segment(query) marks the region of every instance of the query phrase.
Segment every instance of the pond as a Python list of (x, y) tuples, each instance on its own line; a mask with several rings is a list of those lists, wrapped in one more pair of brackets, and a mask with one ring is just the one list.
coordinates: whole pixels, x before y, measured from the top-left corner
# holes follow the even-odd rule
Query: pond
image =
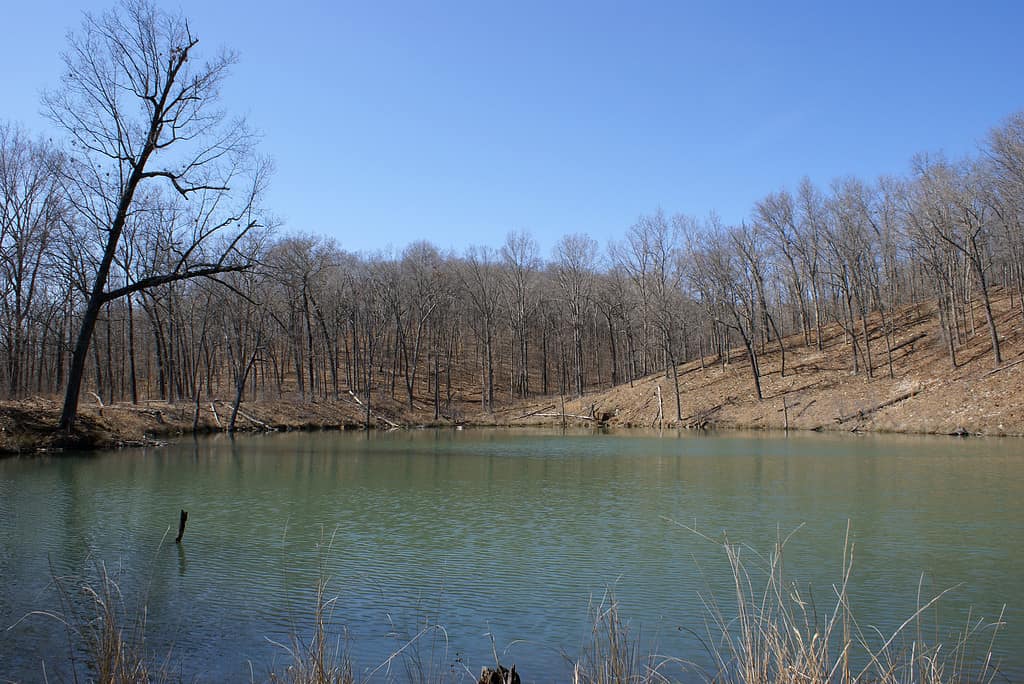
[[(710, 668), (707, 603), (714, 599), (726, 614), (735, 610), (733, 578), (720, 539), (725, 532), (755, 576), (779, 536), (788, 536), (784, 568), (822, 615), (832, 609), (842, 573), (847, 528), (852, 546), (851, 606), (867, 639), (876, 627), (886, 636), (933, 595), (951, 589), (924, 619), (929, 636), (945, 639), (972, 620), (995, 621), (1006, 606), (994, 649), (1009, 680), (1024, 680), (1024, 445), (1021, 441), (867, 436), (728, 434), (479, 430), (390, 433), (300, 433), (188, 439), (157, 449), (0, 461), (0, 679), (32, 681), (69, 676), (73, 650), (59, 620), (32, 611), (72, 612), (81, 604), (80, 577), (95, 584), (102, 567), (118, 582), (124, 612), (135, 616), (146, 605), (145, 648), (185, 681), (259, 681), (288, 664), (292, 635), (308, 640), (314, 620), (317, 582), (326, 581), (328, 633), (350, 653), (356, 673), (403, 681), (410, 673), (476, 673), (498, 655), (504, 664), (516, 663), (525, 681), (565, 681), (591, 634), (592, 612), (615, 597), (621, 617), (643, 649), (693, 662), (682, 678), (701, 682), (700, 668)], [(180, 508), (190, 513), (182, 545), (173, 543)], [(981, 627), (979, 651), (987, 648), (992, 629)], [(53, 578), (62, 578), (65, 606)]]

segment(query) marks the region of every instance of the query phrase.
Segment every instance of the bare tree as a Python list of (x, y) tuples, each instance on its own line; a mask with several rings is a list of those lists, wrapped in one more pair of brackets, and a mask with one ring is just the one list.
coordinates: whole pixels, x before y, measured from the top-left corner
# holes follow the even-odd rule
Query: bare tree
[(989, 243), (993, 223), (990, 203), (986, 202), (982, 188), (984, 182), (983, 170), (978, 164), (968, 163), (957, 166), (940, 159), (919, 155), (914, 160), (915, 181), (920, 185), (923, 202), (921, 207), (925, 213), (923, 225), (929, 230), (918, 235), (924, 239), (940, 241), (965, 259), (979, 289), (992, 346), (994, 364), (998, 367), (1002, 362), (1000, 343), (991, 304), (989, 274), (991, 263)]
[(763, 233), (756, 228), (743, 225), (730, 231), (729, 238), (740, 259), (749, 283), (750, 297), (756, 308), (762, 323), (761, 328), (767, 338), (769, 332), (774, 332), (780, 355), (780, 376), (785, 377), (786, 364), (785, 347), (783, 336), (770, 310), (766, 282), (770, 276), (768, 259), (766, 253), (769, 242), (761, 240)]
[(746, 350), (756, 395), (759, 401), (763, 399), (758, 356), (755, 344), (759, 326), (758, 304), (749, 263), (735, 252), (735, 245), (743, 240), (738, 229), (725, 229), (713, 216), (709, 228), (702, 234), (691, 237), (689, 250), (690, 278), (694, 291), (701, 294), (705, 311), (722, 325), (739, 333)]
[[(72, 357), (60, 426), (70, 432), (77, 414), (78, 397), (89, 347), (101, 308), (110, 301), (156, 285), (246, 268), (250, 262), (238, 249), (242, 235), (257, 224), (253, 212), (267, 169), (253, 158), (253, 138), (241, 120), (229, 121), (217, 107), (218, 91), (235, 56), (226, 52), (204, 63), (196, 52), (199, 41), (183, 16), (162, 11), (147, 0), (127, 0), (117, 10), (97, 16), (86, 14), (80, 33), (70, 35), (62, 87), (44, 96), (45, 113), (70, 137), (69, 160), (62, 178), (80, 227), (95, 238), (85, 244), (98, 244), (86, 303)], [(112, 266), (128, 222), (138, 209), (139, 189), (153, 182), (164, 186), (154, 193), (162, 202), (183, 204), (180, 220), (164, 231), (169, 236), (164, 247), (171, 256), (167, 268), (112, 289), (108, 288)]]
[(494, 337), (501, 296), (497, 257), (493, 249), (486, 247), (471, 247), (466, 253), (459, 275), (466, 296), (474, 313), (471, 323), (482, 345), (481, 352), (481, 404), (486, 411), (492, 412), (494, 408), (494, 388), (495, 348)]
[[(851, 177), (835, 181), (833, 195), (827, 203), (830, 220), (824, 233), (831, 284), (842, 296), (844, 315), (836, 319), (849, 337), (852, 348), (854, 373), (858, 373), (862, 361), (869, 379), (873, 377), (873, 363), (870, 332), (867, 319), (870, 306), (870, 283), (877, 275), (877, 256), (872, 235), (871, 217), (873, 210), (869, 205), (872, 201), (868, 188), (858, 179)], [(856, 321), (859, 316), (863, 345), (858, 340)]]
[(45, 272), (53, 259), (52, 247), (66, 213), (66, 207), (56, 182), (56, 175), (61, 161), (60, 156), (49, 144), (31, 141), (24, 132), (9, 126), (0, 126), (0, 337), (6, 356), (3, 371), (7, 377), (7, 388), (11, 397), (27, 391), (29, 362), (36, 354), (29, 348), (30, 318), (44, 310), (38, 303), (47, 285)]
[(501, 249), (504, 268), (504, 278), (506, 304), (512, 336), (512, 396), (526, 397), (529, 393), (529, 325), (537, 304), (534, 291), (537, 284), (540, 261), (538, 244), (527, 232), (509, 232)]
[[(646, 375), (649, 371), (651, 330), (653, 326), (652, 296), (650, 290), (650, 274), (652, 267), (651, 261), (653, 250), (650, 240), (653, 231), (652, 224), (660, 223), (667, 225), (660, 209), (654, 216), (642, 216), (628, 230), (625, 240), (621, 243), (613, 243), (610, 249), (613, 262), (621, 267), (629, 277), (639, 304), (637, 314), (640, 319), (640, 350), (631, 350), (630, 357), (631, 366), (635, 365), (633, 351), (640, 352), (639, 369), (631, 371), (631, 375)], [(634, 339), (634, 335), (630, 334), (630, 342)]]
[(680, 318), (678, 314), (682, 275), (680, 254), (681, 236), (693, 227), (690, 217), (679, 215), (667, 220), (662, 212), (658, 211), (653, 216), (643, 217), (630, 230), (630, 244), (634, 252), (640, 244), (647, 253), (640, 259), (634, 256), (635, 261), (643, 261), (646, 265), (646, 282), (643, 288), (646, 291), (654, 325), (661, 339), (661, 348), (666, 376), (673, 379), (678, 424), (682, 421), (677, 349), (677, 328)]
[(799, 314), (799, 321), (804, 336), (805, 344), (809, 344), (810, 318), (806, 301), (806, 286), (804, 282), (804, 270), (800, 266), (800, 234), (796, 223), (797, 217), (796, 206), (792, 197), (787, 191), (771, 194), (755, 204), (755, 216), (761, 232), (783, 257), (789, 295), (796, 304)]
[(582, 396), (585, 385), (583, 342), (585, 309), (591, 301), (596, 265), (597, 243), (585, 234), (564, 235), (555, 248), (556, 259), (554, 265), (555, 274), (563, 295), (563, 301), (568, 308), (573, 338), (572, 350), (573, 358), (573, 382), (577, 396)]
[(414, 410), (414, 392), (424, 340), (431, 317), (437, 307), (446, 297), (448, 283), (437, 248), (428, 242), (420, 241), (408, 246), (403, 252), (399, 267), (398, 291), (390, 302), (395, 315), (406, 385), (408, 409)]
[(1017, 295), (1020, 314), (1024, 318), (1024, 112), (1018, 112), (990, 132), (983, 149), (986, 160), (986, 173), (987, 185), (986, 200), (990, 205), (1001, 228), (1004, 249), (1000, 250), (1010, 259), (1007, 267)]
[(800, 184), (797, 201), (797, 219), (798, 239), (792, 244), (798, 255), (801, 268), (805, 275), (804, 279), (809, 285), (814, 309), (815, 341), (818, 351), (822, 350), (822, 325), (824, 317), (821, 286), (822, 254), (822, 235), (826, 224), (824, 202), (821, 192), (805, 177)]

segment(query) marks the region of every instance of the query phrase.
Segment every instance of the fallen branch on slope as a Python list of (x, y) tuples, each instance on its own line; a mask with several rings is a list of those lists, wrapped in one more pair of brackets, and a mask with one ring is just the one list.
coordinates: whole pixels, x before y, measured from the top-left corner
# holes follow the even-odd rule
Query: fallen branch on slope
[(864, 418), (882, 409), (893, 405), (915, 396), (924, 390), (918, 389), (900, 395), (896, 397), (866, 409), (861, 409), (853, 413), (844, 416), (840, 416), (835, 419), (837, 424), (841, 424), (857, 418)]
[(555, 404), (551, 404), (538, 409), (517, 417), (513, 419), (515, 420), (524, 419), (528, 417), (539, 415), (548, 415), (540, 412), (555, 408)]
[[(239, 408), (236, 413), (243, 418), (260, 427), (267, 431), (275, 431), (276, 428), (244, 412)], [(222, 400), (221, 403), (229, 407), (231, 407), (230, 403)]]
[(993, 370), (989, 371), (982, 376), (984, 378), (988, 377), (999, 372), (1015, 366), (1019, 364), (1024, 363), (1024, 359), (1020, 359), (1016, 361), (1002, 366)]
[(557, 412), (550, 412), (546, 413), (539, 413), (531, 414), (541, 417), (556, 417), (560, 418), (564, 416), (566, 418), (572, 418), (592, 421), (597, 420), (593, 417), (584, 415), (572, 414), (564, 414)]

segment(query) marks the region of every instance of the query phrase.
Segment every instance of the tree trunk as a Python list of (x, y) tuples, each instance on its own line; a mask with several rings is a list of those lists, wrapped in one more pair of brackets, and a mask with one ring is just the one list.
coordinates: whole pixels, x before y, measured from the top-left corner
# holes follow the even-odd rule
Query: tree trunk
[(1002, 358), (999, 340), (990, 301), (989, 290), (979, 255), (975, 255), (971, 260), (978, 282), (981, 292), (987, 324), (991, 341), (995, 366), (1002, 365)]
[(100, 308), (103, 304), (102, 291), (105, 285), (114, 251), (108, 247), (111, 259), (105, 259), (97, 274), (81, 324), (72, 355), (68, 378), (59, 426), (66, 434), (70, 434), (77, 416), (79, 398), (89, 347), (98, 317)]

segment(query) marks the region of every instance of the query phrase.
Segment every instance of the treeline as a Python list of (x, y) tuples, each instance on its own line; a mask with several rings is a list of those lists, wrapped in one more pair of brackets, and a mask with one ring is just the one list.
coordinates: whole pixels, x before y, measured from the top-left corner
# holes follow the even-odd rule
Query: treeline
[[(910, 175), (871, 182), (843, 177), (824, 189), (806, 179), (795, 189), (771, 193), (753, 206), (749, 221), (737, 226), (658, 211), (641, 218), (605, 249), (584, 233), (565, 235), (546, 258), (528, 233), (510, 233), (501, 248), (473, 247), (462, 253), (444, 253), (428, 242), (416, 242), (397, 254), (353, 255), (325, 237), (248, 230), (241, 238), (252, 267), (161, 283), (108, 299), (100, 309), (82, 386), (104, 401), (195, 401), (209, 397), (314, 400), (355, 394), (367, 407), (385, 397), (439, 417), (457, 418), (462, 402), (472, 400), (491, 411), (499, 401), (543, 395), (577, 395), (661, 371), (676, 380), (675, 366), (689, 360), (723, 361), (732, 347), (745, 348), (753, 389), (760, 396), (758, 357), (768, 348), (785, 352), (780, 340), (796, 333), (807, 346), (823, 346), (823, 327), (835, 323), (843, 330), (849, 369), (867, 378), (893, 374), (894, 316), (907, 303), (934, 302), (949, 363), (956, 366), (958, 350), (975, 331), (973, 307), (982, 307), (994, 365), (1002, 363), (998, 327), (989, 301), (994, 287), (1007, 288), (1024, 318), (1024, 112), (991, 131), (979, 153), (960, 162), (923, 154), (912, 159)], [(0, 392), (5, 398), (60, 394), (67, 381), (69, 359), (90, 290), (89, 234), (69, 190), (63, 152), (13, 126), (0, 127)], [(140, 228), (123, 242), (110, 268), (109, 287), (146, 280), (146, 268), (161, 269), (187, 247), (160, 240), (161, 231)]]

